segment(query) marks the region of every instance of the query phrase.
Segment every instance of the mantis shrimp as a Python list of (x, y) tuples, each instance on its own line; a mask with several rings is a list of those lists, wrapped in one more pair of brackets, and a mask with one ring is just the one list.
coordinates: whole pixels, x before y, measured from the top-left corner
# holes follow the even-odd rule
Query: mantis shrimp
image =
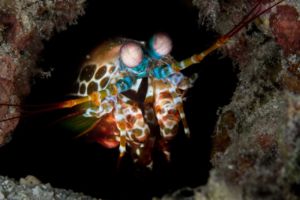
[[(83, 131), (77, 136), (92, 135), (95, 140), (106, 148), (119, 148), (119, 158), (123, 157), (129, 146), (134, 161), (151, 168), (152, 162), (151, 152), (156, 144), (161, 150), (168, 161), (170, 157), (169, 142), (175, 137), (180, 121), (182, 122), (185, 134), (189, 137), (190, 133), (183, 108), (183, 98), (186, 91), (192, 86), (198, 76), (186, 77), (180, 71), (200, 62), (209, 54), (222, 46), (244, 27), (258, 17), (285, 0), (280, 0), (266, 8), (262, 8), (262, 1), (258, 1), (245, 17), (230, 31), (218, 39), (211, 47), (200, 53), (178, 62), (170, 55), (172, 48), (172, 41), (166, 33), (156, 33), (147, 43), (130, 39), (122, 38), (108, 41), (100, 45), (91, 52), (83, 64), (76, 82), (76, 88), (73, 94), (76, 98), (51, 105), (44, 111), (59, 109), (65, 109), (74, 107), (79, 111), (67, 117), (72, 126), (82, 126)], [(159, 135), (152, 130), (159, 126)], [(17, 106), (15, 105), (1, 104), (8, 106)], [(2, 119), (1, 122), (10, 119)]]

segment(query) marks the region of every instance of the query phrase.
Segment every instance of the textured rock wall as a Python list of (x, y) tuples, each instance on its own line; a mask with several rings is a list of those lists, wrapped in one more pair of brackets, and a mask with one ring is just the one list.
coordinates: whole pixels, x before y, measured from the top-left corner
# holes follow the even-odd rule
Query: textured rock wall
[[(0, 3), (0, 102), (8, 104), (20, 104), (22, 97), (26, 96), (30, 91), (30, 78), (34, 75), (42, 71), (35, 66), (39, 54), (43, 48), (43, 40), (49, 39), (51, 35), (55, 32), (63, 30), (70, 24), (75, 23), (78, 16), (83, 14), (83, 5), (85, 0), (47, 0), (43, 1), (35, 0), (1, 0)], [(14, 120), (10, 120), (0, 123), (0, 145), (4, 144), (9, 138), (10, 134), (14, 129), (18, 122), (18, 117)], [(16, 107), (0, 106), (0, 119), (5, 119), (15, 117), (20, 115), (20, 111)]]
[[(237, 87), (230, 104), (224, 107), (221, 112), (218, 120), (213, 138), (212, 162), (213, 166), (208, 184), (201, 189), (202, 199), (233, 199), (232, 195), (237, 199), (298, 199), (295, 189), (300, 180), (300, 168), (299, 163), (300, 153), (299, 106), (300, 100), (299, 96), (300, 38), (300, 24), (299, 17), (300, 5), (299, 1), (286, 0), (271, 11), (258, 19), (239, 34), (223, 48), (223, 52), (234, 60), (240, 71), (238, 76), (239, 80)], [(220, 1), (193, 1), (202, 10), (207, 8), (212, 9), (207, 13), (200, 13), (200, 19), (206, 20), (218, 32), (223, 34), (254, 5), (255, 1), (242, 0)], [(263, 1), (269, 3), (275, 1)]]
[[(224, 54), (229, 56), (240, 70), (238, 77), (239, 81), (230, 104), (221, 109), (213, 138), (213, 147), (211, 157), (211, 161), (213, 165), (207, 185), (194, 189), (185, 189), (166, 196), (162, 199), (188, 199), (192, 196), (196, 199), (206, 200), (243, 199), (300, 199), (299, 189), (300, 173), (300, 86), (300, 23), (299, 19), (300, 9), (300, 0), (287, 0), (262, 16), (234, 37), (222, 50)], [(193, 0), (194, 5), (198, 6), (200, 23), (221, 34), (225, 34), (249, 11), (256, 1), (242, 0)], [(275, 1), (265, 0), (265, 6)]]
[[(300, 75), (299, 71), (300, 63), (300, 24), (299, 20), (300, 4), (299, 0), (287, 0), (258, 19), (238, 34), (222, 49), (223, 53), (233, 59), (240, 71), (238, 84), (230, 104), (224, 107), (220, 112), (213, 139), (213, 146), (211, 160), (213, 165), (207, 185), (194, 189), (183, 189), (163, 198), (165, 199), (182, 199), (193, 196), (197, 199), (298, 199), (299, 195), (294, 188), (299, 188), (300, 174), (299, 160), (300, 156), (299, 122), (300, 116)], [(43, 47), (42, 40), (47, 39), (56, 31), (64, 29), (67, 24), (74, 23), (78, 15), (82, 14), (84, 0), (48, 0), (44, 1), (32, 0), (1, 0), (0, 8), (0, 102), (13, 104), (20, 103), (22, 97), (28, 94), (30, 90), (29, 79), (41, 70), (34, 66), (39, 54)], [(226, 34), (251, 8), (257, 0), (193, 0), (194, 5), (198, 7), (200, 23), (221, 34)], [(0, 124), (0, 144), (4, 144), (10, 133), (16, 125), (18, 120), (11, 120)], [(18, 108), (1, 106), (0, 111), (0, 119), (13, 117), (19, 115)], [(0, 197), (11, 194), (0, 191)], [(8, 182), (4, 178), (0, 178), (0, 184)], [(273, 0), (262, 0), (267, 4)]]
[(4, 177), (0, 176), (0, 199), (2, 200), (6, 199), (15, 200), (54, 200), (52, 199), (59, 200), (96, 200), (96, 198), (89, 197), (84, 195), (80, 193), (75, 193), (69, 190), (60, 189), (52, 188), (50, 184), (42, 184), (39, 180), (32, 176), (28, 176), (17, 181)]

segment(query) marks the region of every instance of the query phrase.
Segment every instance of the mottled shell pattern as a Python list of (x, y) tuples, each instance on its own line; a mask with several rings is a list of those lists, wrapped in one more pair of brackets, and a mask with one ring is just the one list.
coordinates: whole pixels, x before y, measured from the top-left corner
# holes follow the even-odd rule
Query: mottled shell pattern
[[(187, 135), (189, 132), (183, 110), (183, 91), (191, 87), (195, 79), (184, 77), (179, 71), (165, 80), (160, 80), (148, 74), (148, 77), (138, 79), (131, 89), (136, 96), (143, 81), (149, 85), (144, 89), (145, 96), (140, 102), (135, 100), (135, 98), (129, 97), (122, 93), (115, 96), (109, 96), (102, 100), (99, 106), (86, 108), (84, 117), (98, 118), (90, 130), (98, 135), (95, 140), (99, 143), (108, 148), (114, 148), (119, 146), (120, 156), (123, 156), (126, 150), (126, 146), (130, 147), (131, 153), (135, 161), (147, 166), (151, 166), (152, 162), (151, 152), (154, 145), (158, 144), (168, 160), (170, 157), (168, 143), (177, 133), (178, 124), (182, 119)], [(119, 39), (106, 42), (98, 47), (88, 55), (86, 60), (83, 64), (76, 83), (77, 92), (74, 95), (82, 97), (89, 95), (96, 91), (100, 91), (106, 89), (108, 85), (114, 84), (128, 74), (128, 71), (122, 69), (119, 59), (121, 46), (132, 41), (140, 44), (143, 49), (146, 48), (145, 43), (126, 39)], [(169, 55), (159, 59), (154, 59), (149, 64), (148, 68), (150, 69), (156, 66), (168, 64), (174, 62), (173, 58)], [(152, 130), (159, 124), (160, 134)]]

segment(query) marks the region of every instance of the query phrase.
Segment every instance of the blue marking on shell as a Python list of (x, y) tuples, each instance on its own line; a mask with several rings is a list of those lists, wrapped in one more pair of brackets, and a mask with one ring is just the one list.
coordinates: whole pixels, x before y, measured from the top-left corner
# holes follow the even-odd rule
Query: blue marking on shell
[(126, 76), (122, 79), (117, 81), (116, 85), (118, 89), (119, 92), (123, 92), (128, 90), (132, 87), (133, 83), (133, 81), (134, 81), (132, 77), (128, 76)]
[(172, 69), (171, 65), (166, 65), (162, 66), (158, 66), (154, 68), (151, 72), (151, 73), (155, 78), (160, 79), (164, 79), (168, 77), (169, 76), (174, 73), (173, 69)]
[(147, 72), (149, 63), (149, 59), (145, 57), (144, 58), (139, 65), (133, 68), (130, 68), (125, 65), (120, 59), (119, 63), (120, 61), (120, 67), (121, 65), (120, 69), (122, 70), (125, 70), (139, 78), (142, 78), (147, 76)]
[(151, 58), (157, 59), (157, 60), (161, 58), (163, 56), (159, 54), (155, 51), (154, 46), (154, 36), (150, 38), (148, 45), (149, 47), (147, 51), (148, 55), (152, 57)]
[(175, 73), (167, 77), (168, 80), (171, 84), (176, 86), (179, 85), (180, 82), (185, 78), (183, 74), (181, 73)]

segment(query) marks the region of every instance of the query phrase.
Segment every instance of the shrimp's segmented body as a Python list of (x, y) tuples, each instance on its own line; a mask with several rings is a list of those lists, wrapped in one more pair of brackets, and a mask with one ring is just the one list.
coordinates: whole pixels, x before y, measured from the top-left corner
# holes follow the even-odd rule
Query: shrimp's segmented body
[[(124, 66), (120, 56), (121, 48), (126, 44), (138, 45), (144, 53), (147, 51), (146, 46), (141, 42), (125, 39), (117, 39), (105, 43), (97, 48), (88, 56), (81, 69), (76, 84), (76, 90), (73, 95), (83, 98), (100, 91), (110, 91), (110, 86), (115, 86), (120, 83), (119, 89), (123, 87), (122, 84), (126, 84), (126, 78), (130, 76), (131, 87), (123, 92), (115, 95), (107, 95), (106, 97), (99, 99), (100, 103), (99, 105), (89, 103), (85, 107), (83, 117), (88, 118), (97, 118), (90, 128), (81, 133), (80, 135), (90, 134), (97, 135), (96, 141), (108, 148), (119, 146), (120, 156), (121, 158), (126, 150), (126, 146), (130, 147), (132, 154), (136, 161), (150, 166), (152, 160), (151, 155), (151, 149), (154, 145), (154, 141), (158, 141), (162, 150), (168, 159), (170, 154), (167, 143), (176, 135), (178, 126), (181, 119), (185, 121), (185, 116), (182, 108), (183, 104), (182, 98), (185, 90), (192, 86), (195, 78), (191, 79), (185, 77), (182, 73), (174, 71), (172, 75), (165, 79), (161, 79), (159, 75), (153, 73), (161, 74), (153, 71), (162, 66), (170, 66), (174, 60), (169, 54), (160, 59), (154, 58), (148, 55), (142, 59), (147, 65), (143, 71), (144, 76), (138, 77)], [(159, 125), (160, 135), (155, 135), (150, 132), (150, 126), (154, 126)], [(187, 125), (184, 130), (189, 134)]]
[[(69, 120), (73, 127), (83, 127), (79, 136), (88, 135), (106, 148), (119, 148), (120, 158), (124, 155), (128, 146), (135, 161), (151, 168), (152, 162), (151, 154), (153, 147), (158, 146), (169, 160), (170, 155), (168, 142), (173, 139), (177, 132), (178, 124), (182, 121), (185, 134), (189, 135), (190, 133), (183, 109), (183, 98), (185, 93), (193, 84), (198, 76), (185, 77), (180, 71), (192, 65), (200, 62), (209, 54), (222, 46), (239, 31), (257, 17), (270, 10), (284, 0), (269, 2), (267, 8), (262, 0), (258, 0), (252, 10), (231, 30), (226, 34), (220, 37), (211, 47), (180, 62), (176, 61), (170, 54), (172, 47), (171, 39), (166, 34), (160, 33), (154, 35), (148, 43), (127, 39), (117, 39), (108, 41), (99, 46), (89, 55), (83, 64), (78, 77), (73, 95), (78, 98), (51, 105), (45, 111), (64, 108), (77, 107), (79, 111), (72, 115)], [(159, 133), (154, 131), (158, 126)], [(2, 119), (1, 123), (10, 119)], [(2, 103), (6, 106), (16, 106)], [(85, 119), (89, 123), (82, 123)]]

